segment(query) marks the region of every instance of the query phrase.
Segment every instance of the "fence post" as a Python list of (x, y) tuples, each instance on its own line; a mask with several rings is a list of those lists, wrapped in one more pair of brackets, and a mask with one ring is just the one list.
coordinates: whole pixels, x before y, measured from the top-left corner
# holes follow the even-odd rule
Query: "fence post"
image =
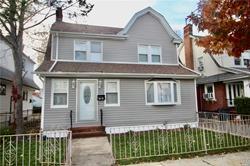
[(205, 130), (204, 123), (202, 123), (203, 137), (204, 146), (205, 154), (207, 154), (207, 148), (206, 137)]

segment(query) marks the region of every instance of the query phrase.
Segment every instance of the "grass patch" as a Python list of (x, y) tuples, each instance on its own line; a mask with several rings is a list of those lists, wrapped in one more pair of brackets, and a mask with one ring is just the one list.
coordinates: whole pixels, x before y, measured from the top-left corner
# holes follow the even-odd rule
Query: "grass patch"
[(113, 153), (119, 164), (127, 164), (140, 162), (155, 161), (159, 161), (168, 159), (188, 157), (196, 156), (201, 154), (205, 154), (206, 150), (209, 153), (220, 153), (239, 149), (239, 147), (248, 148), (250, 147), (250, 139), (245, 137), (237, 136), (227, 133), (222, 133), (206, 130), (202, 130), (197, 128), (187, 129), (179, 128), (181, 129), (165, 130), (155, 130), (136, 132), (131, 131), (126, 133), (120, 134), (112, 134), (112, 147)]
[(41, 162), (44, 162), (45, 164), (49, 163), (53, 164), (54, 162), (59, 165), (58, 163), (63, 163), (65, 158), (66, 140), (65, 138), (48, 138), (41, 140), (40, 140), (38, 136), (32, 135), (34, 136), (23, 136), (15, 137), (0, 137), (0, 165), (17, 165), (30, 165), (41, 165)]

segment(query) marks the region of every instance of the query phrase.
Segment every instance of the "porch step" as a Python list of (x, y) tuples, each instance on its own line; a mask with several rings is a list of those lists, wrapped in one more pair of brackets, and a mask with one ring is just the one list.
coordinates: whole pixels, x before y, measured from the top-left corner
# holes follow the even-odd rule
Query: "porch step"
[(92, 131), (90, 132), (78, 132), (72, 133), (72, 138), (82, 138), (97, 137), (106, 136), (106, 132), (104, 131)]
[(90, 126), (86, 127), (78, 127), (70, 129), (72, 130), (72, 137), (75, 138), (84, 138), (91, 137), (106, 136), (105, 127), (103, 126)]

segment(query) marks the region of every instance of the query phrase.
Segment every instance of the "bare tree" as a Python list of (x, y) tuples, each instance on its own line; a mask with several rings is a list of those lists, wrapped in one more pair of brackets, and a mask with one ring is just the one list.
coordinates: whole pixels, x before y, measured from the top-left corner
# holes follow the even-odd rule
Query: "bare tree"
[(12, 92), (14, 101), (16, 106), (15, 112), (16, 122), (16, 133), (23, 133), (22, 95), (23, 85), (22, 69), (23, 63), (22, 59), (23, 53), (23, 40), (24, 32), (41, 24), (46, 20), (54, 15), (55, 15), (55, 9), (58, 8), (65, 10), (70, 8), (75, 7), (74, 9), (79, 9), (68, 13), (70, 17), (85, 16), (91, 11), (94, 5), (86, 2), (86, 0), (0, 0), (0, 38), (9, 45), (12, 50), (13, 59), (14, 59), (15, 72), (15, 76), (13, 82), (13, 88)]

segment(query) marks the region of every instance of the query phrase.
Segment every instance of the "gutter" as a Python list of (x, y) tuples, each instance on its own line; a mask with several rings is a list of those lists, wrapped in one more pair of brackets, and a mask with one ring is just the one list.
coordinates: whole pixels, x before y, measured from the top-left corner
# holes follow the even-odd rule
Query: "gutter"
[(72, 32), (55, 31), (52, 30), (49, 32), (54, 33), (66, 34), (77, 35), (84, 35), (85, 37), (94, 38), (99, 37), (97, 38), (108, 39), (115, 39), (124, 40), (128, 38), (128, 35), (120, 35), (104, 34), (88, 33)]

